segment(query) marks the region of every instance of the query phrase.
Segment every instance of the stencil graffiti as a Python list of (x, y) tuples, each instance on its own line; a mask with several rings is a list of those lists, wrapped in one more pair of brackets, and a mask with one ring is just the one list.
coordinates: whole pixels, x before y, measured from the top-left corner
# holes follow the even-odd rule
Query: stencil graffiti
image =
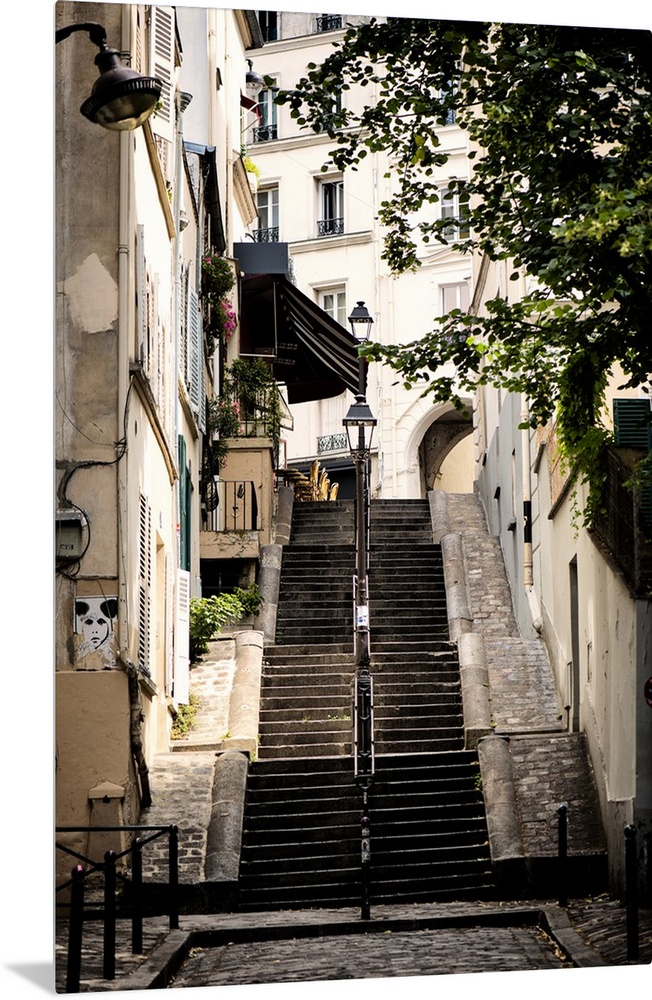
[(104, 667), (114, 661), (113, 636), (114, 631), (113, 627), (114, 621), (117, 616), (118, 604), (117, 597), (84, 597), (75, 600), (75, 631), (78, 637), (77, 655), (84, 658), (98, 650), (101, 654)]

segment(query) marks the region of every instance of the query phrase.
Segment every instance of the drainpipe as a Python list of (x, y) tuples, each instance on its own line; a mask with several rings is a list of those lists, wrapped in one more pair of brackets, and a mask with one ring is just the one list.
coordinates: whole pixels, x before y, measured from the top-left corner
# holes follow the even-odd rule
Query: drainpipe
[[(128, 538), (127, 468), (128, 450), (116, 465), (118, 518), (118, 638), (119, 646), (118, 661), (127, 672), (130, 707), (130, 744), (140, 779), (141, 804), (144, 808), (151, 804), (147, 765), (143, 751), (142, 726), (143, 721), (137, 668), (130, 659), (128, 653), (128, 605), (127, 582)], [(126, 434), (126, 411), (129, 388), (130, 272), (130, 204), (131, 182), (131, 144), (133, 137), (130, 132), (122, 131), (119, 140), (119, 210), (118, 259), (118, 419), (123, 422)], [(131, 30), (129, 7), (125, 7), (122, 16), (123, 49), (130, 52)]]
[(529, 422), (529, 408), (527, 399), (523, 394), (522, 398), (521, 421), (521, 444), (523, 519), (524, 532), (523, 551), (523, 583), (531, 614), (533, 627), (539, 633), (542, 629), (542, 623), (540, 607), (533, 583), (532, 521), (531, 480), (530, 433)]

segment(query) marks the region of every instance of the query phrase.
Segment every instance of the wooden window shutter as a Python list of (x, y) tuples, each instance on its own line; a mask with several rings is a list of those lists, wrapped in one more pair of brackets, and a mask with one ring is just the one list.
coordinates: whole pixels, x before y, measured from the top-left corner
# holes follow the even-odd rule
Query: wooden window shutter
[(171, 143), (173, 139), (175, 115), (174, 100), (174, 62), (175, 40), (175, 20), (174, 7), (151, 6), (150, 49), (151, 53), (150, 64), (152, 75), (159, 79), (163, 85), (160, 98), (161, 106), (150, 119), (153, 132)]
[(648, 450), (652, 449), (652, 428), (650, 403), (645, 399), (623, 398), (613, 400), (614, 426), (616, 447), (622, 447)]
[(189, 318), (190, 380), (189, 389), (191, 406), (196, 417), (199, 429), (203, 432), (205, 428), (206, 412), (204, 367), (202, 343), (202, 327), (197, 294), (195, 290), (191, 289), (189, 295)]
[(151, 509), (145, 497), (141, 493), (139, 505), (139, 606), (138, 661), (139, 667), (146, 673), (150, 673), (149, 661), (151, 644), (150, 639), (151, 617)]
[(184, 570), (178, 570), (177, 579), (177, 608), (175, 638), (175, 649), (176, 653), (174, 675), (173, 696), (177, 703), (184, 704), (189, 703), (189, 668), (190, 664), (189, 653), (190, 595), (190, 573)]

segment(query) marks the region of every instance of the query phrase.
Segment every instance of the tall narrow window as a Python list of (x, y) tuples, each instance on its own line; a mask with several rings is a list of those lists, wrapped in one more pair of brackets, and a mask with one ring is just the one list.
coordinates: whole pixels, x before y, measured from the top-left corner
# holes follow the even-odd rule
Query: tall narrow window
[(279, 242), (279, 194), (278, 187), (259, 190), (257, 193), (258, 227), (254, 235), (257, 242)]
[(264, 42), (270, 42), (278, 39), (278, 12), (274, 11), (258, 11), (258, 18)]
[(468, 221), (468, 197), (463, 190), (456, 188), (447, 188), (442, 191), (440, 197), (440, 216), (442, 220), (450, 220), (450, 224), (446, 225), (442, 231), (451, 241), (468, 239), (470, 232)]
[(344, 230), (343, 185), (343, 181), (339, 179), (322, 182), (320, 186), (320, 202), (321, 216), (318, 222), (318, 236), (325, 236), (342, 234)]
[(258, 125), (253, 128), (253, 142), (265, 142), (278, 138), (277, 117), (277, 105), (274, 103), (278, 90), (277, 86), (260, 91), (258, 102)]
[(329, 289), (321, 293), (320, 298), (321, 309), (342, 326), (346, 328), (347, 324), (346, 295), (344, 289)]

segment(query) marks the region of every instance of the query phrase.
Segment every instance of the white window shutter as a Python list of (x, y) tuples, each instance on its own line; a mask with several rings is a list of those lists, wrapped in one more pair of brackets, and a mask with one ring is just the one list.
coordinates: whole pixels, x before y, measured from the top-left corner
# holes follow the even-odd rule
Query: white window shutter
[(175, 638), (175, 647), (176, 653), (174, 671), (173, 697), (178, 704), (189, 704), (189, 671), (190, 663), (189, 652), (190, 598), (190, 573), (180, 569), (177, 572), (177, 608)]
[(139, 615), (138, 666), (146, 673), (150, 674), (150, 666), (149, 662), (151, 645), (150, 637), (151, 619), (151, 509), (145, 497), (141, 494), (139, 505)]
[(150, 64), (152, 75), (159, 79), (163, 85), (160, 97), (161, 106), (150, 119), (153, 132), (170, 142), (173, 141), (175, 112), (174, 105), (174, 62), (175, 40), (175, 17), (174, 8), (151, 6), (150, 42), (151, 48)]
[(196, 291), (192, 288), (189, 293), (189, 336), (190, 358), (189, 385), (191, 406), (197, 418), (200, 418), (203, 368), (202, 349), (202, 332), (198, 298)]

